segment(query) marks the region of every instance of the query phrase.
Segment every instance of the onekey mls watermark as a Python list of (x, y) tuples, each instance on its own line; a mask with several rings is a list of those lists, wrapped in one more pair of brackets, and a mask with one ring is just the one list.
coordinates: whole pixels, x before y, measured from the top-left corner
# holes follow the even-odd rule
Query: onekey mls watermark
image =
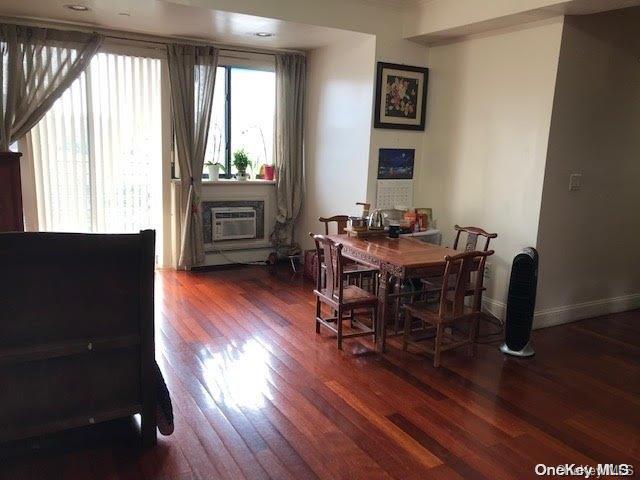
[(537, 476), (563, 476), (588, 478), (617, 477), (631, 477), (634, 473), (634, 466), (630, 464), (599, 464), (595, 466), (591, 465), (565, 464), (553, 465), (537, 464), (534, 469)]

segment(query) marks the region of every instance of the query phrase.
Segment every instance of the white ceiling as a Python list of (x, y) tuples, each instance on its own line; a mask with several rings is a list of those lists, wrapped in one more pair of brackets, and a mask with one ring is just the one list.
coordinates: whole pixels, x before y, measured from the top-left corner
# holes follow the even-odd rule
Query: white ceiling
[[(345, 40), (359, 34), (343, 30), (283, 21), (274, 19), (208, 9), (154, 0), (0, 0), (0, 16), (79, 24), (90, 27), (111, 29), (146, 34), (206, 40), (226, 44), (240, 45), (269, 48), (306, 50)], [(63, 7), (71, 2), (86, 5), (92, 10), (86, 12), (76, 12)], [(258, 32), (274, 33), (274, 37), (262, 38), (254, 36)]]

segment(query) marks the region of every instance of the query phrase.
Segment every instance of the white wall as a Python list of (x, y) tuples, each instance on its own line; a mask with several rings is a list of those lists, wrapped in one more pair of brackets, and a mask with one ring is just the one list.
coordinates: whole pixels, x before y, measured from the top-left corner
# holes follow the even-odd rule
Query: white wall
[[(369, 157), (370, 157), (367, 188), (367, 202), (375, 205), (378, 156), (380, 148), (412, 148), (416, 150), (415, 159), (422, 158), (423, 150), (424, 132), (416, 131), (406, 131), (390, 129), (380, 129), (372, 128)], [(396, 36), (385, 34), (378, 35), (376, 41), (376, 61), (395, 63), (424, 67), (428, 66), (428, 47), (398, 38), (396, 31)], [(420, 173), (421, 163), (416, 161), (414, 174), (416, 179)], [(373, 114), (370, 120), (370, 125), (373, 125)], [(372, 80), (375, 90), (375, 80), (372, 76)], [(372, 106), (375, 99), (371, 98)]]
[(430, 49), (430, 79), (424, 151), (420, 176), (416, 186), (416, 204), (433, 208), (438, 228), (442, 230), (445, 244), (452, 245), (454, 224), (479, 226), (500, 235), (491, 243), (496, 253), (491, 259), (484, 304), (501, 316), (507, 291), (512, 258), (523, 247), (536, 245), (542, 188), (556, 74), (562, 30), (562, 18), (529, 25), (521, 30), (500, 32)]
[[(640, 7), (595, 15), (566, 18), (551, 127), (538, 240), (541, 256), (540, 283), (538, 307), (556, 322), (640, 306), (640, 261), (638, 257), (638, 240), (640, 236), (640, 104), (640, 39), (638, 27), (640, 23)], [(572, 193), (567, 189), (571, 172), (583, 173), (583, 188)]]
[(298, 241), (307, 248), (311, 248), (312, 243), (308, 236), (308, 232), (323, 233), (317, 217), (341, 214), (352, 214), (358, 212), (355, 202), (364, 201), (366, 196), (371, 130), (373, 84), (376, 37), (369, 35), (354, 35), (354, 39), (307, 52), (307, 85), (305, 139), (305, 193), (304, 206), (296, 230)]

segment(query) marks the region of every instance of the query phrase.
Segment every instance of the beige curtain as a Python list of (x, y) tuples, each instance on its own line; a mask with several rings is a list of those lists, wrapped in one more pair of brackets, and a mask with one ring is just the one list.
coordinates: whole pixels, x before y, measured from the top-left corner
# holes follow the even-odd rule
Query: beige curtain
[(277, 172), (277, 209), (276, 224), (271, 239), (278, 250), (284, 250), (294, 248), (294, 225), (302, 207), (303, 195), (303, 142), (304, 102), (306, 67), (306, 60), (304, 56), (299, 54), (277, 54), (275, 60), (276, 86), (276, 129), (275, 164)]
[(60, 96), (87, 67), (103, 41), (103, 36), (97, 34), (39, 28), (6, 24), (0, 24), (0, 47), (2, 54), (2, 64), (0, 68), (0, 83), (2, 87), (0, 102), (0, 151), (7, 151), (10, 145), (28, 132), (44, 115)]
[(187, 268), (203, 263), (205, 258), (202, 227), (201, 202), (200, 198), (203, 166), (212, 109), (215, 80), (218, 61), (218, 48), (172, 44), (167, 46), (172, 105), (177, 157), (180, 169), (182, 192), (182, 230), (180, 254), (178, 264), (179, 268)]

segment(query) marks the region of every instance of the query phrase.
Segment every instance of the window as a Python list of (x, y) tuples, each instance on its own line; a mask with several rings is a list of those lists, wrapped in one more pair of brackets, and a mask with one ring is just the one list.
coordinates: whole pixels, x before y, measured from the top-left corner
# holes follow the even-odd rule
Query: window
[(31, 132), (31, 137), (36, 183), (39, 229), (46, 231), (73, 231), (103, 233), (134, 232), (147, 228), (154, 228), (161, 232), (162, 204), (161, 190), (162, 158), (161, 114), (161, 64), (159, 59), (98, 52), (87, 70), (63, 94)]
[(273, 71), (258, 70), (231, 66), (218, 67), (211, 120), (205, 162), (216, 162), (224, 165), (226, 174), (220, 176), (228, 178), (238, 172), (232, 164), (234, 151), (244, 149), (252, 162), (253, 168), (248, 170), (253, 179), (259, 173), (258, 169), (263, 164), (273, 164), (274, 121), (275, 115), (275, 75)]

